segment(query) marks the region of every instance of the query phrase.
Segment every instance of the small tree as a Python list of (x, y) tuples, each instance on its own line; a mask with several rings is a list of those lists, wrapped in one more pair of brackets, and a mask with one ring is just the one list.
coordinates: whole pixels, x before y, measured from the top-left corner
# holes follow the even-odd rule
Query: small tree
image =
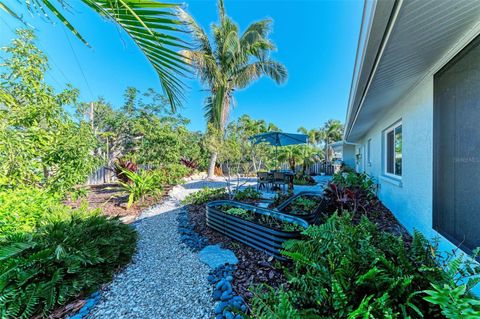
[(41, 186), (57, 192), (62, 192), (70, 189), (74, 186), (85, 181), (89, 173), (97, 166), (98, 162), (93, 155), (96, 144), (96, 140), (89, 124), (84, 121), (75, 122), (65, 110), (65, 106), (76, 103), (78, 91), (69, 86), (60, 93), (55, 93), (54, 89), (44, 81), (44, 77), (48, 67), (47, 58), (35, 45), (32, 31), (19, 29), (17, 39), (13, 40), (12, 44), (4, 49), (8, 56), (3, 65), (5, 72), (0, 75), (0, 141), (0, 188), (12, 188), (22, 186)]

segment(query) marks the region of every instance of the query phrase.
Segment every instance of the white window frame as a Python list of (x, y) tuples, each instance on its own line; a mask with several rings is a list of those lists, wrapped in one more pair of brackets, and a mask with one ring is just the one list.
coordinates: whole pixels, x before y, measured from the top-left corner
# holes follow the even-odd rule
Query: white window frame
[(371, 166), (371, 143), (372, 139), (371, 138), (367, 140), (367, 153), (366, 151), (367, 165), (370, 166)]
[[(401, 180), (403, 175), (403, 129), (402, 120), (399, 120), (389, 127), (383, 131), (384, 156), (383, 157), (383, 174), (388, 177), (398, 180)], [(387, 171), (388, 167), (388, 142), (387, 137), (388, 133), (392, 132), (393, 130), (394, 134), (394, 146), (395, 144), (395, 132), (394, 132), (396, 128), (400, 127), (401, 126), (402, 128), (402, 175), (398, 175), (394, 173), (390, 173)], [(394, 172), (395, 170), (395, 163), (394, 161), (393, 166)], [(395, 151), (394, 153), (394, 159), (395, 157)]]

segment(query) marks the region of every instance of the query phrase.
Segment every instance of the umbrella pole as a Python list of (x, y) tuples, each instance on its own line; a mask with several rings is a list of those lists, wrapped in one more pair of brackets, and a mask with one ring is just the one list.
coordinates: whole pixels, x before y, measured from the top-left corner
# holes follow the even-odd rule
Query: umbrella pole
[(278, 147), (279, 146), (275, 145), (275, 161), (276, 159), (275, 169), (277, 169), (278, 165)]

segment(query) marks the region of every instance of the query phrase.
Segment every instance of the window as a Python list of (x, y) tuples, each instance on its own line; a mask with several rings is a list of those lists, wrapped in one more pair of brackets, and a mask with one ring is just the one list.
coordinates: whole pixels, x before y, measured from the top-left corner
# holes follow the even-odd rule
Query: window
[(397, 177), (402, 177), (402, 123), (397, 123), (385, 131), (385, 146), (386, 150), (385, 155), (385, 173), (388, 175), (393, 175)]
[(367, 142), (367, 163), (370, 167), (371, 165), (371, 140), (370, 138)]

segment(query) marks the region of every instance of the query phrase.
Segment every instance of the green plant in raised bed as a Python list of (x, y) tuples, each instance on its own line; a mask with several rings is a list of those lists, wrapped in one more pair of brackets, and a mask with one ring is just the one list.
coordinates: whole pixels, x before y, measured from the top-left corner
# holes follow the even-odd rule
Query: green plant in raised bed
[(307, 214), (312, 212), (316, 207), (318, 203), (314, 200), (303, 196), (296, 199), (295, 200), (292, 204), (292, 213), (303, 214)]
[(238, 217), (245, 220), (252, 221), (270, 228), (280, 230), (291, 232), (298, 231), (302, 231), (305, 229), (300, 225), (287, 221), (282, 220), (269, 215), (259, 214), (252, 211), (237, 207), (233, 207), (227, 204), (223, 204), (219, 208), (221, 211), (227, 214)]
[(241, 208), (239, 208), (233, 207), (235, 208), (230, 208), (224, 212), (227, 212), (225, 213), (247, 220), (253, 220), (254, 218), (252, 212), (246, 210)]

